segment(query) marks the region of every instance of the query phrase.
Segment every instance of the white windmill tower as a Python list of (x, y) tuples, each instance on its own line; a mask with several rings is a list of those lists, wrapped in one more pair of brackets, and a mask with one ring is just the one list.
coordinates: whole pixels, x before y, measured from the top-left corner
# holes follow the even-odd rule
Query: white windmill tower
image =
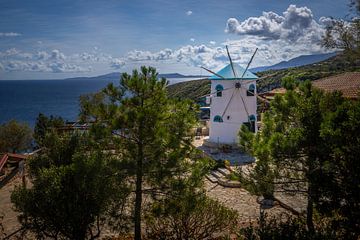
[(236, 63), (234, 64), (229, 53), (227, 46), (226, 47), (227, 53), (231, 64), (229, 64), (216, 73), (205, 68), (203, 68), (213, 74), (209, 79), (211, 82), (210, 107), (209, 140), (210, 143), (224, 144), (236, 144), (238, 141), (238, 133), (242, 125), (245, 124), (249, 127), (251, 131), (256, 132), (257, 130), (257, 107), (256, 80), (259, 78), (248, 70), (248, 69), (258, 49), (256, 49), (245, 69)]

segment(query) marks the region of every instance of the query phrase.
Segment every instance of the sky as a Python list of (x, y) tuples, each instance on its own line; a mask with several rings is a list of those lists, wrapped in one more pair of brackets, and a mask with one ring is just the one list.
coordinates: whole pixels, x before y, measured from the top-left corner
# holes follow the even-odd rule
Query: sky
[(319, 43), (326, 27), (330, 22), (330, 17), (339, 18), (346, 18), (348, 11), (348, 0), (301, 0), (297, 1), (275, 0), (146, 0), (62, 0), (55, 1), (41, 0), (0, 0), (0, 80), (9, 79), (57, 79), (81, 76), (95, 76), (112, 72), (128, 72), (143, 65), (153, 66), (161, 73), (177, 72), (183, 74), (207, 75), (200, 67), (203, 66), (216, 71), (229, 63), (224, 45), (228, 45), (233, 61), (245, 66), (256, 48), (259, 48), (251, 67), (270, 65), (302, 55), (328, 52)]

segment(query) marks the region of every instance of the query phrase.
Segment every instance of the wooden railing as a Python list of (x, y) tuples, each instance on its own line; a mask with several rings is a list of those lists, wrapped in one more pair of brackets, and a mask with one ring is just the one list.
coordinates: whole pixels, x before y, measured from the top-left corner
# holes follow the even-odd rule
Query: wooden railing
[(3, 155), (3, 156), (0, 161), (0, 172), (1, 172), (7, 161), (9, 157), (8, 154), (7, 154)]

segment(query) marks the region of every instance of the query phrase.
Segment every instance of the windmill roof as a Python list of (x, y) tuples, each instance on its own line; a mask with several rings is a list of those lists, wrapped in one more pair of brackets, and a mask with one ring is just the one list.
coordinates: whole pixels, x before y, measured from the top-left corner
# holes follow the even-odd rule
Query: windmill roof
[[(248, 70), (245, 72), (244, 77), (243, 74), (245, 70), (245, 69), (239, 65), (235, 63), (233, 65), (236, 75), (236, 78), (232, 70), (231, 64), (229, 64), (216, 73), (226, 79), (224, 79), (218, 76), (214, 75), (210, 77), (209, 76), (209, 80), (254, 80), (258, 78), (257, 76)], [(241, 78), (242, 75), (243, 77)]]

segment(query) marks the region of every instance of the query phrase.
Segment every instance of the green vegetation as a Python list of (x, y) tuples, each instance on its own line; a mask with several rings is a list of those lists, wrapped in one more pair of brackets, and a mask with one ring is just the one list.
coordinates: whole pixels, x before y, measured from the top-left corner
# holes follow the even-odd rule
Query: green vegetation
[(353, 133), (360, 131), (360, 103), (347, 101), (337, 92), (327, 94), (318, 89), (313, 88), (309, 81), (302, 83), (296, 88), (294, 79), (288, 79), (288, 90), (284, 96), (277, 96), (271, 104), (271, 110), (263, 115), (263, 127), (259, 133), (254, 134), (244, 127), (240, 131), (241, 140), (240, 145), (246, 151), (254, 155), (257, 159), (254, 171), (248, 176), (243, 176), (243, 181), (253, 193), (262, 195), (266, 198), (272, 198), (274, 191), (284, 192), (290, 194), (304, 194), (307, 198), (307, 229), (310, 233), (316, 231), (314, 224), (314, 210), (324, 216), (331, 217), (330, 221), (341, 238), (354, 239), (360, 232), (358, 219), (360, 211), (355, 202), (359, 200), (358, 193), (360, 185), (354, 183), (359, 179), (360, 162), (355, 160), (360, 152), (360, 139), (358, 135)]
[(284, 77), (294, 76), (296, 80), (303, 82), (304, 81), (309, 80), (311, 81), (335, 75), (346, 72), (356, 71), (360, 71), (360, 62), (355, 63), (352, 61), (350, 61), (344, 54), (340, 53), (338, 55), (327, 60), (321, 62), (299, 67), (285, 69), (279, 70), (271, 70), (258, 73), (256, 74), (260, 77), (265, 77), (257, 82), (259, 92), (267, 91), (281, 86), (281, 82)]
[(315, 233), (311, 233), (306, 229), (306, 225), (302, 219), (289, 216), (284, 216), (280, 219), (274, 216), (270, 217), (262, 213), (258, 221), (258, 225), (245, 228), (241, 229), (238, 234), (238, 239), (242, 239), (261, 240), (265, 239), (278, 240), (288, 239), (295, 240), (321, 240), (325, 239), (332, 240), (338, 239), (336, 236), (335, 231), (328, 225), (322, 223), (320, 230)]
[[(28, 171), (32, 187), (17, 186), (11, 197), (15, 210), (19, 212), (19, 220), (24, 230), (32, 232), (37, 238), (64, 239), (98, 239), (103, 228), (107, 227), (120, 234), (128, 234), (133, 227), (135, 239), (141, 239), (145, 229), (148, 238), (186, 237), (188, 239), (207, 239), (215, 234), (223, 234), (223, 230), (236, 226), (237, 214), (223, 206), (219, 202), (206, 198), (203, 186), (203, 179), (213, 164), (210, 160), (201, 158), (199, 152), (191, 145), (193, 138), (189, 132), (196, 123), (197, 106), (188, 100), (168, 99), (166, 89), (167, 83), (165, 79), (158, 80), (155, 69), (142, 67), (140, 72), (135, 70), (132, 75), (123, 74), (119, 86), (109, 85), (101, 92), (81, 97), (81, 119), (94, 122), (88, 132), (63, 132), (57, 128), (63, 123), (63, 119), (39, 115), (35, 129), (37, 142), (43, 150), (28, 161)], [(144, 219), (146, 224), (142, 226)]]
[(195, 192), (192, 190), (181, 191), (181, 194), (177, 194), (177, 197), (168, 199), (166, 198), (154, 205), (151, 212), (146, 218), (147, 236), (151, 239), (212, 239), (216, 233), (222, 236), (227, 233), (228, 234), (232, 232), (236, 229), (238, 214), (233, 210), (228, 209), (218, 202), (207, 197), (204, 192)]
[[(80, 97), (80, 119), (92, 123), (89, 132), (62, 132), (57, 128), (64, 124), (62, 118), (46, 117), (40, 113), (35, 129), (34, 138), (43, 151), (29, 160), (27, 165), (32, 187), (18, 186), (10, 196), (24, 230), (29, 230), (39, 239), (98, 239), (105, 226), (120, 234), (128, 234), (132, 228), (135, 239), (210, 239), (216, 237), (224, 237), (236, 232), (238, 214), (206, 196), (202, 181), (211, 168), (226, 167), (229, 161), (222, 161), (215, 164), (201, 156), (192, 145), (191, 130), (196, 124), (198, 106), (192, 103), (210, 92), (209, 79), (185, 82), (168, 86), (165, 79), (159, 79), (155, 68), (142, 67), (140, 71), (134, 70), (132, 75), (123, 74), (117, 86), (110, 84), (100, 92)], [(330, 48), (342, 48), (345, 52), (326, 61), (301, 67), (259, 73), (260, 78), (257, 88), (262, 92), (282, 85), (288, 90), (284, 96), (276, 96), (270, 105), (270, 110), (262, 116), (262, 130), (253, 134), (244, 125), (240, 131), (240, 147), (257, 158), (256, 164), (249, 174), (233, 173), (227, 178), (241, 181), (247, 190), (266, 199), (276, 200), (276, 193), (303, 194), (307, 199), (306, 216), (286, 218), (279, 216), (267, 217), (260, 208), (259, 225), (239, 230), (237, 237), (241, 239), (357, 239), (360, 234), (360, 183), (360, 163), (358, 159), (360, 152), (360, 101), (345, 100), (339, 92), (327, 93), (313, 87), (309, 81), (348, 71), (360, 71), (360, 63), (357, 59), (359, 46), (359, 19), (353, 19), (349, 27), (335, 21), (333, 27), (329, 28), (323, 44)], [(0, 126), (0, 151), (18, 152), (30, 148), (31, 130), (25, 125), (11, 121)], [(358, 0), (352, 1), (358, 17), (360, 6)], [(2, 231), (0, 222), (0, 236)]]
[(333, 19), (331, 24), (328, 27), (322, 43), (324, 46), (330, 49), (342, 49), (348, 61), (359, 64), (360, 50), (360, 0), (351, 0), (350, 3), (351, 8), (350, 15), (351, 19), (350, 21), (340, 20)]
[(171, 85), (170, 84), (167, 88), (169, 97), (171, 98), (186, 99), (190, 99), (196, 101), (197, 101), (202, 97), (210, 93), (210, 80), (204, 79), (202, 80), (195, 80), (183, 82)]
[(140, 72), (134, 70), (132, 75), (123, 74), (119, 86), (110, 85), (100, 93), (82, 98), (82, 118), (96, 120), (92, 128), (92, 132), (97, 138), (109, 140), (119, 155), (119, 161), (123, 162), (127, 169), (127, 173), (134, 178), (132, 186), (135, 192), (134, 211), (134, 231), (135, 239), (141, 239), (143, 204), (144, 194), (155, 199), (176, 192), (180, 189), (189, 187), (196, 189), (201, 186), (202, 178), (207, 171), (209, 163), (199, 160), (195, 162), (190, 161), (196, 152), (191, 144), (192, 138), (189, 134), (196, 123), (197, 106), (188, 100), (181, 101), (167, 98), (166, 92), (167, 81), (164, 79), (158, 80), (155, 68), (142, 67)]
[(24, 123), (20, 123), (14, 120), (12, 120), (8, 122), (1, 125), (0, 126), (0, 152), (9, 152), (14, 153), (22, 151), (27, 150), (31, 147), (32, 139), (32, 131), (30, 127), (26, 124)]
[(236, 172), (231, 172), (230, 174), (226, 176), (226, 178), (232, 181), (240, 181), (241, 179), (241, 175)]
[(105, 218), (111, 207), (121, 204), (129, 192), (121, 183), (124, 179), (119, 171), (115, 172), (113, 165), (115, 160), (111, 155), (100, 150), (97, 145), (85, 136), (76, 134), (59, 136), (55, 134), (48, 134), (45, 138), (42, 153), (29, 160), (29, 173), (31, 178), (32, 186), (29, 190), (24, 186), (18, 186), (12, 194), (11, 199), (14, 204), (16, 211), (20, 212), (19, 220), (25, 230), (29, 230), (36, 234), (37, 239), (49, 238), (54, 239), (72, 239), (77, 240), (98, 238)]
[(34, 128), (34, 139), (36, 142), (38, 146), (42, 146), (44, 144), (44, 140), (47, 132), (48, 132), (57, 128), (57, 127), (61, 127), (65, 124), (64, 120), (60, 117), (56, 117), (52, 116), (48, 117), (41, 113), (40, 112), (37, 118), (36, 124)]

